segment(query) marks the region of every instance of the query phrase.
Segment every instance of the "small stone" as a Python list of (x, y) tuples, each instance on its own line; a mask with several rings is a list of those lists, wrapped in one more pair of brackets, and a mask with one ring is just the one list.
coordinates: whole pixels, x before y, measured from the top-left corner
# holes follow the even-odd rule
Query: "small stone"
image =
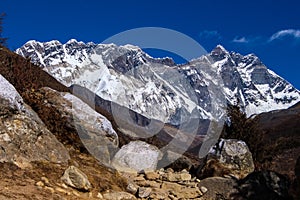
[(72, 192), (75, 196), (80, 197), (80, 194), (77, 192), (73, 190)]
[(64, 183), (62, 183), (61, 186), (66, 189), (68, 189), (68, 186)]
[(177, 193), (175, 193), (178, 198), (183, 199), (194, 199), (202, 196), (203, 195), (199, 189), (200, 188), (193, 188), (185, 187), (183, 188), (179, 191), (174, 191)]
[(93, 193), (91, 192), (89, 192), (88, 195), (89, 198), (92, 198), (93, 197)]
[(191, 179), (191, 174), (187, 173), (181, 173), (180, 176), (180, 180), (185, 181), (190, 181)]
[(180, 172), (183, 173), (190, 173), (185, 169), (184, 169)]
[(154, 180), (159, 179), (159, 174), (156, 172), (147, 172), (145, 173), (146, 179), (150, 180)]
[(136, 197), (133, 195), (129, 193), (123, 192), (109, 192), (111, 193), (107, 193), (103, 194), (104, 199), (109, 200), (136, 200)]
[(202, 186), (201, 185), (200, 189), (203, 194), (205, 194), (208, 190), (206, 187)]
[(98, 191), (97, 198), (102, 199), (103, 199), (103, 195), (99, 192)]
[(55, 188), (56, 191), (67, 195), (71, 195), (71, 193), (70, 192), (65, 190), (65, 189), (58, 187)]
[(51, 193), (54, 193), (54, 189), (51, 187), (45, 186), (45, 188), (43, 188)]
[(169, 191), (179, 191), (184, 187), (180, 185), (175, 183), (167, 182), (163, 182), (161, 186), (161, 189)]
[(132, 180), (137, 181), (145, 181), (145, 178), (141, 176), (137, 176), (139, 177), (136, 177)]
[(196, 182), (200, 183), (200, 179), (196, 179)]
[(137, 185), (133, 183), (129, 183), (127, 186), (126, 191), (132, 194), (136, 194), (138, 190), (138, 186)]
[(42, 181), (38, 181), (36, 184), (36, 186), (40, 187), (44, 187), (44, 183)]
[(138, 173), (136, 172), (120, 172), (122, 176), (123, 177), (127, 179), (127, 180), (131, 180), (135, 178), (136, 177), (138, 177)]
[(64, 183), (68, 185), (77, 189), (82, 190), (89, 191), (92, 187), (86, 175), (80, 170), (76, 167), (74, 166), (70, 166), (64, 173), (63, 177), (61, 178)]
[(42, 181), (46, 184), (44, 185), (49, 185), (50, 183), (48, 179), (49, 178), (43, 177), (41, 177), (41, 181)]
[[(103, 195), (100, 193), (98, 193), (96, 197), (99, 199), (103, 199)], [(99, 194), (100, 194), (100, 195), (99, 196)]]
[(168, 197), (168, 193), (167, 192), (163, 190), (158, 188), (154, 188), (151, 193), (150, 198), (151, 199), (158, 199), (163, 200), (167, 198)]
[(178, 198), (171, 194), (168, 196), (171, 200), (178, 200)]
[(152, 191), (152, 189), (148, 187), (148, 188), (143, 187), (139, 187), (138, 192), (138, 196), (141, 198), (145, 198), (149, 197)]
[(169, 173), (163, 178), (166, 180), (172, 182), (188, 181), (192, 180), (191, 179), (191, 174), (187, 173)]
[(174, 173), (174, 170), (172, 168), (168, 168), (167, 167), (166, 172), (173, 173)]
[(144, 180), (146, 181), (141, 181), (137, 182), (137, 185), (143, 187), (159, 188), (160, 188), (161, 184), (161, 183), (154, 181)]
[(175, 182), (179, 181), (179, 177), (178, 174), (170, 173), (170, 172), (165, 176), (163, 177), (165, 181), (166, 180), (170, 182)]

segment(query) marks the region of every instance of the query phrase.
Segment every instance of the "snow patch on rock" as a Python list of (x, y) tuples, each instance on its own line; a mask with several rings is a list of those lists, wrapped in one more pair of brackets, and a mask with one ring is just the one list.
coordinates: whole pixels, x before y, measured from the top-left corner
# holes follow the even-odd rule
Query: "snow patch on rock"
[(20, 111), (24, 111), (25, 110), (23, 105), (24, 103), (22, 98), (20, 95), (11, 83), (9, 83), (1, 74), (0, 76), (0, 100), (5, 100), (9, 102), (11, 108), (16, 109)]

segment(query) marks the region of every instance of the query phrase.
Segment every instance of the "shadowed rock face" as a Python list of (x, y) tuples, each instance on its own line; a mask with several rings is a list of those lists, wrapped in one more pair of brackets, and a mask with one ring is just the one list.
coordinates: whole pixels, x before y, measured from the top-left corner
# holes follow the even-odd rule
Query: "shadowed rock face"
[(300, 153), (300, 115), (300, 102), (290, 108), (286, 109), (263, 113), (257, 116), (259, 122), (259, 126), (264, 134), (264, 144), (267, 146), (271, 146), (274, 150), (268, 153), (272, 159), (272, 163), (268, 168), (281, 174), (289, 175), (290, 180), (293, 180), (295, 177), (294, 169), (296, 164), (297, 159)]
[(238, 193), (232, 196), (240, 197), (235, 199), (244, 199), (257, 200), (270, 199), (287, 200), (292, 198), (288, 195), (288, 193), (289, 183), (287, 178), (277, 173), (270, 171), (264, 171), (260, 172), (255, 172), (249, 175), (244, 179), (239, 181), (238, 184), (238, 188), (237, 186)]
[(210, 177), (200, 181), (200, 182), (198, 185), (199, 188), (203, 187), (207, 188), (208, 192), (204, 194), (202, 198), (206, 200), (215, 199), (231, 199), (230, 196), (238, 191), (235, 188), (237, 185), (236, 181), (233, 179), (221, 177)]
[(0, 122), (0, 145), (1, 149), (0, 158), (1, 162), (13, 162), (20, 167), (25, 167), (30, 161), (49, 161), (57, 163), (68, 163), (69, 155), (67, 151), (64, 147), (47, 128), (35, 112), (28, 106), (24, 103), (21, 97), (10, 83), (8, 82), (0, 75), (1, 92), (0, 93), (0, 107), (1, 111)]

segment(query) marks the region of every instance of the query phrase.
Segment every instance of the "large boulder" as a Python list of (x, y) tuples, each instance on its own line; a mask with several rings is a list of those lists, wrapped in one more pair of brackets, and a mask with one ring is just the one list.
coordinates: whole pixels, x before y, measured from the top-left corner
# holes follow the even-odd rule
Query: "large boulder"
[(231, 196), (235, 199), (244, 199), (255, 200), (262, 199), (260, 200), (269, 199), (276, 199), (280, 200), (291, 199), (288, 193), (289, 183), (288, 178), (282, 175), (275, 172), (269, 171), (262, 171), (258, 172), (254, 172), (250, 174), (244, 179), (238, 181), (238, 187), (235, 187), (239, 190)]
[(28, 163), (32, 161), (50, 161), (56, 163), (67, 163), (70, 157), (67, 150), (65, 148), (46, 127), (45, 125), (38, 116), (29, 106), (25, 104), (21, 96), (7, 80), (0, 75), (0, 162), (12, 162), (21, 167), (29, 166)]
[(104, 165), (110, 166), (112, 156), (113, 156), (118, 149), (118, 136), (112, 127), (111, 123), (102, 115), (98, 113), (88, 105), (72, 94), (64, 92), (59, 92), (49, 88), (41, 88), (38, 92), (36, 100), (39, 107), (39, 113), (45, 122), (52, 118), (58, 115), (57, 124), (49, 123), (47, 124), (62, 142), (80, 150), (85, 149), (100, 161)]
[(133, 141), (128, 144), (123, 146), (122, 147), (119, 151), (118, 151), (113, 159), (113, 165), (117, 170), (122, 171), (135, 171), (139, 172), (144, 171), (152, 171), (156, 170), (158, 161), (160, 160), (162, 156), (160, 150), (156, 147), (154, 146), (141, 141)]
[(203, 187), (207, 188), (207, 192), (203, 195), (201, 199), (206, 200), (217, 199), (221, 199), (252, 200), (256, 200), (279, 199), (277, 200), (291, 199), (288, 193), (288, 182), (287, 178), (277, 173), (270, 171), (264, 171), (260, 172), (253, 172), (243, 179), (239, 180), (234, 179), (230, 178), (216, 177), (212, 177), (206, 178), (200, 181), (198, 185), (199, 188)]
[(228, 175), (233, 176), (238, 179), (241, 179), (245, 177), (249, 174), (253, 172), (255, 168), (251, 153), (245, 142), (234, 139), (222, 139), (216, 146), (212, 147), (208, 155), (207, 156), (207, 160), (204, 166), (198, 174), (201, 178), (213, 176), (221, 176)]

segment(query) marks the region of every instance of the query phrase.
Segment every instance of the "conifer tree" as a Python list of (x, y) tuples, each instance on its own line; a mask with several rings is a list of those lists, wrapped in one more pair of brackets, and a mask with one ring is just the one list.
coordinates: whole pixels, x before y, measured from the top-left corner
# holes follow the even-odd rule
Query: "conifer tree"
[(7, 38), (2, 37), (3, 29), (3, 20), (5, 16), (5, 13), (1, 13), (3, 14), (0, 14), (0, 45), (2, 46), (6, 46), (6, 44)]
[(251, 151), (254, 161), (258, 161), (260, 158), (262, 152), (261, 152), (263, 147), (261, 143), (263, 135), (260, 130), (258, 124), (258, 118), (253, 117), (247, 118), (247, 115), (242, 111), (238, 105), (228, 105), (227, 112), (228, 117), (228, 121), (225, 124), (221, 137), (229, 139), (236, 139), (244, 141), (248, 146), (250, 151)]

